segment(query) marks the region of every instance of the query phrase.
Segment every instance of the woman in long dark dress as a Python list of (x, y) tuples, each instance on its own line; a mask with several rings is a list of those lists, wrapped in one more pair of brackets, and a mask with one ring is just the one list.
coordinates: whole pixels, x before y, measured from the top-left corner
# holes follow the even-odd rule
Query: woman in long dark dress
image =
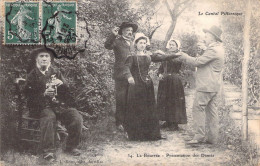
[(156, 110), (154, 88), (152, 80), (148, 74), (148, 72), (151, 61), (158, 62), (167, 59), (177, 57), (174, 55), (169, 56), (163, 55), (163, 51), (161, 54), (157, 54), (161, 51), (158, 51), (156, 55), (144, 50), (146, 49), (146, 44), (149, 39), (142, 34), (136, 34), (134, 42), (136, 50), (135, 54), (128, 57), (126, 61), (126, 68), (125, 75), (129, 83), (128, 89), (127, 102), (127, 107), (125, 117), (125, 126), (124, 126), (130, 140), (156, 140), (161, 139), (159, 121)]
[[(186, 124), (187, 122), (186, 110), (185, 103), (185, 99), (184, 90), (181, 79), (179, 74), (182, 64), (182, 62), (176, 58), (177, 59), (173, 59), (163, 62), (159, 68), (159, 73), (158, 71), (160, 81), (159, 82), (157, 100), (159, 114), (160, 120), (165, 121), (166, 121), (164, 127), (169, 127), (169, 129), (174, 131), (179, 129), (178, 124)], [(180, 42), (177, 40), (169, 40), (167, 44), (168, 53), (177, 53), (179, 50), (180, 46)]]

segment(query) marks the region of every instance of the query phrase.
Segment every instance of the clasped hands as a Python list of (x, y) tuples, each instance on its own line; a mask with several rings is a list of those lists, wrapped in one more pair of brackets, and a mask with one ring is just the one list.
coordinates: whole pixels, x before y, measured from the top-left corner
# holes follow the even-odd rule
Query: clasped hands
[[(179, 52), (175, 54), (177, 56), (181, 58), (183, 58), (181, 57), (185, 58), (185, 56), (189, 56), (185, 53), (183, 52)], [(128, 79), (128, 83), (132, 85), (136, 84), (135, 83), (134, 78), (133, 77), (129, 77)], [(165, 55), (165, 53), (163, 51), (159, 50), (158, 50), (153, 53), (158, 54)], [(163, 74), (159, 74), (159, 80), (162, 80), (164, 78)]]

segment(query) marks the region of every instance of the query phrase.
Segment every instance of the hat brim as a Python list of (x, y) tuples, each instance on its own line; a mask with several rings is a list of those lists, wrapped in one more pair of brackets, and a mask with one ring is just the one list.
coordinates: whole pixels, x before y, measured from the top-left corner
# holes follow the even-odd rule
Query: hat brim
[(126, 24), (122, 25), (124, 26), (121, 25), (119, 30), (118, 33), (120, 35), (122, 35), (122, 30), (127, 27), (132, 27), (133, 29), (134, 34), (137, 30), (138, 29), (138, 25), (133, 23), (128, 23)]
[(33, 57), (32, 59), (36, 59), (38, 54), (44, 52), (49, 53), (51, 57), (51, 61), (55, 60), (54, 59), (54, 53), (53, 52), (54, 50), (50, 48), (36, 48), (38, 49), (34, 49), (31, 53), (32, 58)]
[(203, 29), (204, 34), (205, 33), (209, 33), (213, 35), (218, 41), (222, 42), (222, 41), (216, 34), (211, 31), (207, 29)]

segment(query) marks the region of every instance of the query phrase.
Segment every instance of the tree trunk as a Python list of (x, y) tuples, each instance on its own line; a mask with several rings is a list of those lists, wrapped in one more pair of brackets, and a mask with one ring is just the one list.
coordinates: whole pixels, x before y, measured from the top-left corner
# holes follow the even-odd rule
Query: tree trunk
[(251, 4), (250, 0), (248, 0), (248, 2), (245, 15), (244, 32), (244, 55), (242, 67), (242, 138), (243, 140), (247, 140), (248, 138), (248, 110), (247, 106), (248, 94), (248, 70), (250, 51), (250, 26), (251, 8)]
[(170, 26), (166, 34), (163, 46), (164, 46), (164, 50), (166, 50), (166, 47), (167, 43), (170, 39), (172, 35), (176, 25), (177, 20), (175, 19), (176, 20), (172, 21)]

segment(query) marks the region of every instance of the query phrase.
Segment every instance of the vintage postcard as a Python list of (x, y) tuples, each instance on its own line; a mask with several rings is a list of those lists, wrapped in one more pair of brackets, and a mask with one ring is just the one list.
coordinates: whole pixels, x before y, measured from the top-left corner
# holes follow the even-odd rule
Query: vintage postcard
[(206, 166), (210, 165), (229, 166), (256, 166), (260, 165), (260, 95), (260, 21), (260, 0), (84, 0), (0, 0), (0, 63), (1, 67), (0, 88), (0, 166), (27, 165), (53, 165), (57, 166), (86, 165), (117, 166), (128, 165), (149, 166), (153, 165)]

